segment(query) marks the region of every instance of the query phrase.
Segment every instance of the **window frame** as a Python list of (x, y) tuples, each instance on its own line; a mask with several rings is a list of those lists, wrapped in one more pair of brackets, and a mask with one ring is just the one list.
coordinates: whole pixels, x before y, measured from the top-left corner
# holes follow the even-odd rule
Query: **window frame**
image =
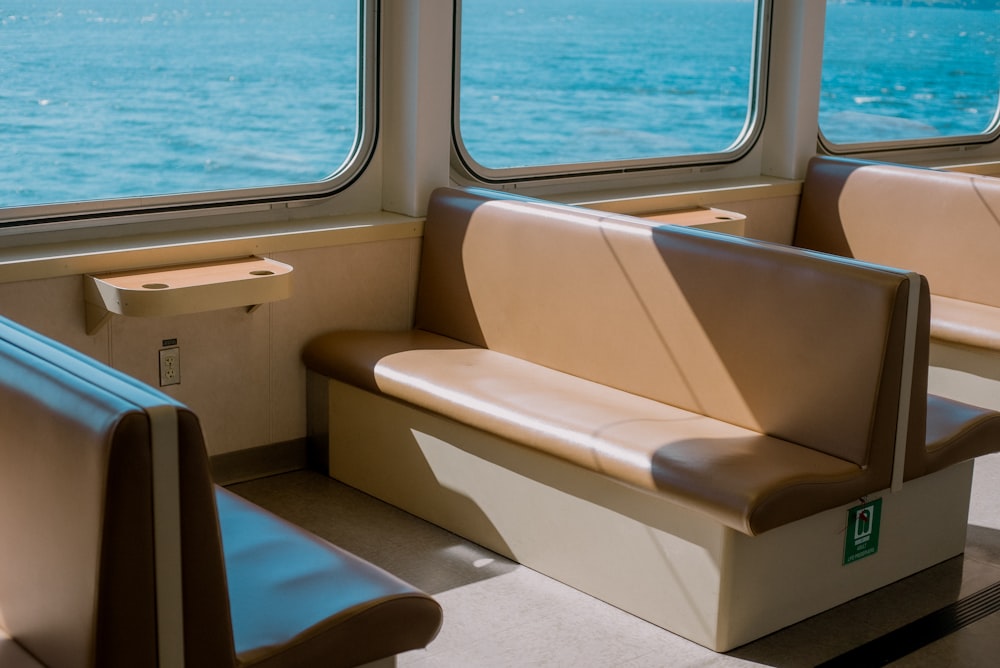
[(1000, 104), (995, 112), (988, 132), (974, 135), (955, 135), (944, 137), (933, 137), (899, 140), (841, 143), (831, 141), (824, 134), (817, 118), (817, 137), (820, 148), (827, 154), (836, 155), (876, 154), (885, 153), (901, 153), (932, 149), (947, 149), (968, 150), (970, 147), (993, 144), (1000, 138)]
[(751, 43), (752, 59), (750, 66), (750, 97), (747, 113), (747, 122), (735, 141), (731, 150), (718, 152), (629, 159), (505, 168), (490, 168), (479, 163), (469, 154), (461, 135), (460, 97), (461, 93), (461, 64), (462, 0), (453, 0), (453, 51), (451, 134), (452, 169), (460, 176), (471, 181), (500, 186), (507, 184), (622, 175), (676, 169), (685, 169), (737, 163), (753, 151), (764, 130), (767, 101), (768, 65), (770, 53), (773, 0), (754, 0), (754, 29)]
[(380, 90), (379, 81), (381, 50), (381, 0), (358, 0), (358, 86), (357, 131), (351, 148), (341, 165), (326, 179), (307, 183), (252, 187), (189, 193), (101, 199), (83, 201), (0, 207), (0, 230), (49, 223), (49, 227), (61, 228), (69, 224), (76, 228), (86, 225), (86, 221), (102, 224), (160, 219), (165, 215), (180, 217), (214, 212), (219, 214), (270, 209), (287, 204), (327, 198), (348, 188), (360, 178), (374, 158), (378, 141), (380, 113)]

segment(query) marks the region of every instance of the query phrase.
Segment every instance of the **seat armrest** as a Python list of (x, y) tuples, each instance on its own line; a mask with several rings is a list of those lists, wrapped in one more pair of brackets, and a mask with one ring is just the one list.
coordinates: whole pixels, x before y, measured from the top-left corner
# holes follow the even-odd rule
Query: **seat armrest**
[(225, 558), (236, 652), (241, 666), (291, 667), (304, 665), (355, 666), (425, 646), (437, 635), (443, 617), (439, 604), (426, 594), (381, 569), (218, 486), (216, 496)]

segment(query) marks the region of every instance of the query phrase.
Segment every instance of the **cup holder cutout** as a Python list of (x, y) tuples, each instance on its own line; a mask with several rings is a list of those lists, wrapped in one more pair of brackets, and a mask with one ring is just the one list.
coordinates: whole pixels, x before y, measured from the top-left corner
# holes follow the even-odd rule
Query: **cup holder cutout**
[(145, 289), (156, 290), (169, 288), (169, 285), (164, 283), (149, 283), (141, 285)]
[(270, 270), (256, 270), (249, 272), (251, 275), (258, 276), (267, 276), (274, 275), (275, 272)]

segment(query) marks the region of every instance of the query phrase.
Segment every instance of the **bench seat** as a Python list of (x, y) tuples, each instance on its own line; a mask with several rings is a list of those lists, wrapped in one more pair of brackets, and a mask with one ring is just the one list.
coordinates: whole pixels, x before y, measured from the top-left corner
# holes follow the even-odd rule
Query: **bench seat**
[[(726, 650), (962, 553), (973, 457), (1000, 447), (1000, 414), (926, 394), (930, 299), (926, 281), (918, 274), (762, 242), (642, 221), (473, 189), (440, 189), (433, 194), (425, 223), (414, 327), (400, 332), (334, 331), (306, 344), (311, 429), (334, 477), (712, 649)], [(850, 513), (881, 503), (882, 529), (878, 550), (858, 560), (846, 558)]]
[(997, 256), (1000, 246), (1000, 178), (829, 156), (817, 156), (810, 161), (804, 180), (793, 240), (795, 246), (915, 271), (927, 277), (931, 293), (931, 387), (934, 392), (996, 410), (1000, 408), (1000, 274)]
[(265, 668), (323, 666), (393, 665), (397, 653), (426, 646), (441, 627), (441, 608), (431, 597), (376, 567), (213, 484), (198, 419), (189, 409), (158, 391), (6, 319), (0, 318), (0, 666), (15, 668), (28, 656), (50, 668), (162, 666)]

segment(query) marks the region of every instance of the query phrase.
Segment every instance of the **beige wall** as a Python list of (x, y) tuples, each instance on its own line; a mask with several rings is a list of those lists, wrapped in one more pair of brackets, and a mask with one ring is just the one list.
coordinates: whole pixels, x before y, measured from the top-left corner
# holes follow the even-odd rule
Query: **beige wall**
[(305, 371), (298, 354), (307, 339), (331, 328), (405, 328), (411, 324), (420, 239), (414, 238), (333, 246), (276, 253), (270, 257), (293, 266), (291, 299), (264, 305), (252, 313), (240, 308), (161, 318), (131, 318), (116, 316), (91, 337), (84, 332), (83, 281), (80, 275), (0, 284), (0, 313), (152, 385), (158, 387), (158, 352), (164, 340), (175, 339), (180, 347), (182, 384), (161, 389), (191, 407), (200, 416), (210, 456), (305, 437)]

